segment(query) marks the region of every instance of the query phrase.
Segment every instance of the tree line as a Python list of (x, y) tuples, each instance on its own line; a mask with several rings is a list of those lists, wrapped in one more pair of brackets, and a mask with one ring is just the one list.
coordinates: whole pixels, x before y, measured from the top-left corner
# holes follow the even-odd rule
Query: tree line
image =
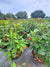
[[(3, 14), (0, 10), (0, 20), (13, 19), (27, 19), (28, 17), (27, 12), (25, 11), (21, 11), (15, 14), (15, 15), (11, 13)], [(46, 16), (46, 14), (41, 10), (35, 10), (35, 11), (31, 13), (31, 18), (38, 18), (36, 17), (43, 18), (48, 18), (48, 16)]]

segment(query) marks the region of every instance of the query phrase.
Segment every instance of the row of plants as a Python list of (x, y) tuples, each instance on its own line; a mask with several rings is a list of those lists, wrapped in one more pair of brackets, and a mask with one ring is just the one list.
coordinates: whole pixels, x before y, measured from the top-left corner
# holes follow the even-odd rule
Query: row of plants
[(32, 55), (35, 61), (36, 61), (41, 64), (45, 64), (49, 66), (48, 67), (50, 66), (50, 22), (48, 20), (42, 19), (38, 19), (40, 18), (34, 19), (31, 18), (27, 20), (21, 20), (23, 19), (19, 20), (15, 20), (14, 22), (14, 19), (12, 23), (12, 20), (6, 20), (6, 22), (4, 22), (0, 23), (0, 48), (3, 50), (2, 48), (6, 48), (5, 52), (4, 53), (5, 56), (7, 53), (7, 59), (11, 60), (14, 59), (19, 58), (22, 54), (25, 48), (26, 50), (27, 46), (28, 48), (29, 46), (32, 51)]

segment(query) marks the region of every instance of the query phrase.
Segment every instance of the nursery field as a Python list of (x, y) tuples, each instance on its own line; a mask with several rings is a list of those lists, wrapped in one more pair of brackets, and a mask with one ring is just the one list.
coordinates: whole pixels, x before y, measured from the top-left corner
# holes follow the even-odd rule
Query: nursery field
[[(35, 19), (31, 18), (29, 19), (24, 19), (10, 20), (0, 20), (0, 58), (2, 56), (1, 53), (2, 51), (3, 53), (3, 57), (5, 57), (6, 56), (6, 62), (5, 61), (2, 65), (2, 61), (1, 63), (2, 58), (0, 61), (1, 65), (0, 63), (1, 67), (4, 67), (16, 67), (17, 64), (17, 67), (43, 67), (42, 65), (44, 65), (46, 67), (50, 67), (50, 19), (43, 19), (39, 18)], [(8, 64), (10, 64), (8, 66), (6, 65), (7, 61), (12, 63), (12, 64), (7, 63)], [(23, 66), (21, 66), (22, 63)], [(40, 65), (40, 66), (37, 65), (41, 64)]]

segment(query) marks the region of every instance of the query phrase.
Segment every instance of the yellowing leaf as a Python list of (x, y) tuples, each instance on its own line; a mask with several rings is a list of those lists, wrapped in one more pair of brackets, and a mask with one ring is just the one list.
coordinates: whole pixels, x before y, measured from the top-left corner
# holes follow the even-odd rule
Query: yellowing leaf
[(25, 63), (21, 64), (25, 66), (27, 64)]
[(17, 66), (20, 67), (22, 66)]

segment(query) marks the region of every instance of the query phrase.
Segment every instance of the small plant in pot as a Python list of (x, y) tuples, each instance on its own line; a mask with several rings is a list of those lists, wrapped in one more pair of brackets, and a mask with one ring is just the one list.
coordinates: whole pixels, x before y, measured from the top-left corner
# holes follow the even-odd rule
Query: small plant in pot
[(33, 32), (32, 30), (30, 34), (29, 34), (31, 38), (30, 45), (31, 43), (32, 55), (33, 57), (35, 61), (36, 61), (41, 64), (45, 64), (45, 62), (47, 66), (48, 64), (48, 67), (50, 66), (50, 37), (49, 32), (45, 33), (45, 34), (40, 31), (41, 30), (35, 29)]
[(29, 43), (25, 44), (30, 48), (30, 44), (31, 38), (30, 34), (27, 34), (27, 36), (26, 41)]
[[(13, 33), (11, 29), (9, 34), (6, 34), (6, 35), (8, 38), (9, 42), (5, 44), (9, 46), (7, 46), (7, 50), (6, 48), (7, 51), (5, 51), (4, 55), (7, 54), (7, 59), (11, 60), (12, 58), (13, 60), (18, 59), (16, 61), (17, 63), (20, 56), (23, 57), (21, 56), (24, 50), (24, 48), (25, 50), (27, 46), (26, 45), (27, 42), (24, 41), (26, 40), (21, 37), (23, 36), (19, 36), (17, 33)], [(8, 44), (9, 44), (10, 45), (8, 45)]]
[(4, 38), (0, 39), (0, 48), (5, 49), (6, 49), (8, 45), (5, 44), (8, 43), (8, 37), (4, 36), (2, 37)]
[(10, 33), (8, 31), (9, 26), (8, 25), (8, 21), (7, 23), (3, 22), (5, 23), (1, 23), (0, 32), (1, 30), (0, 37), (0, 48), (4, 49), (7, 48), (7, 45), (5, 45), (8, 41), (8, 37), (4, 35), (6, 35), (6, 33)]

